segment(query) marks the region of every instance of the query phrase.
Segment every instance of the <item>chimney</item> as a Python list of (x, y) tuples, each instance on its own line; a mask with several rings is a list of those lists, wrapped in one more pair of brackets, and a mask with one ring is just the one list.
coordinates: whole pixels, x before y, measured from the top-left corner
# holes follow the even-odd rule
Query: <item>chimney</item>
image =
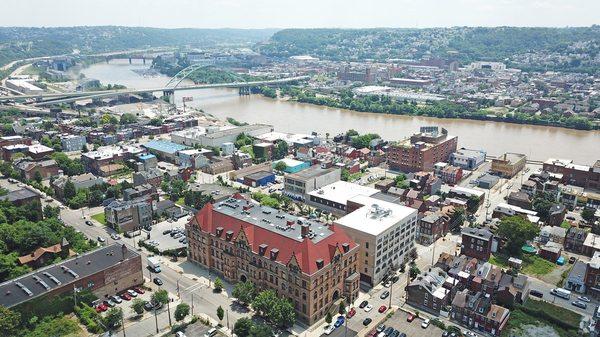
[(301, 226), (301, 235), (302, 237), (306, 237), (308, 235), (309, 231), (309, 226), (305, 224)]
[(122, 244), (121, 247), (122, 258), (121, 261), (124, 261), (125, 259), (126, 254), (128, 249), (127, 248), (125, 244)]

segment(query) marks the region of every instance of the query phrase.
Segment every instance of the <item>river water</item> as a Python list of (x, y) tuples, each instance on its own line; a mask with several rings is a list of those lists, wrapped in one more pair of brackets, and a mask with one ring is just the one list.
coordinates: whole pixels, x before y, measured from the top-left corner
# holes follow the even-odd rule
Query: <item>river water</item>
[[(321, 133), (328, 133), (332, 136), (350, 129), (354, 129), (361, 133), (377, 133), (387, 140), (398, 140), (417, 132), (420, 126), (429, 125), (436, 125), (446, 128), (450, 134), (458, 136), (459, 147), (487, 150), (490, 155), (498, 155), (507, 152), (517, 152), (526, 154), (530, 158), (536, 160), (545, 160), (549, 158), (558, 158), (573, 159), (576, 163), (590, 165), (600, 158), (600, 131), (584, 131), (561, 128), (469, 120), (405, 116), (357, 112), (267, 98), (260, 95), (239, 96), (237, 89), (209, 89), (203, 90), (178, 91), (175, 95), (176, 104), (180, 105), (183, 96), (192, 96), (194, 101), (186, 104), (197, 107), (221, 119), (232, 117), (239, 121), (274, 125), (276, 131), (286, 132), (309, 133), (313, 131)], [(98, 79), (104, 84), (122, 84), (130, 88), (150, 88), (164, 86), (169, 79), (164, 75), (144, 76), (139, 75), (140, 70), (148, 69), (148, 65), (139, 63), (129, 64), (127, 60), (112, 60), (109, 64), (100, 63), (81, 70), (86, 77)]]

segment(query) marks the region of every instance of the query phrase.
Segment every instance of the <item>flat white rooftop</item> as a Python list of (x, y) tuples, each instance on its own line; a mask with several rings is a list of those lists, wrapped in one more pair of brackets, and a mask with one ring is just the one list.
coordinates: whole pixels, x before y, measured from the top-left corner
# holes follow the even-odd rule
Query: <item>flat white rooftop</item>
[(370, 196), (375, 194), (379, 192), (379, 190), (372, 188), (351, 183), (344, 181), (337, 181), (337, 182), (327, 185), (317, 190), (310, 192), (309, 195), (328, 200), (337, 203), (345, 205), (349, 199), (355, 196), (359, 195)]
[(405, 222), (409, 219), (417, 216), (417, 210), (412, 208), (389, 202), (362, 195), (358, 195), (349, 200), (365, 205), (358, 209), (335, 221), (336, 224), (349, 228), (361, 231), (371, 235), (376, 236), (386, 231), (401, 222)]

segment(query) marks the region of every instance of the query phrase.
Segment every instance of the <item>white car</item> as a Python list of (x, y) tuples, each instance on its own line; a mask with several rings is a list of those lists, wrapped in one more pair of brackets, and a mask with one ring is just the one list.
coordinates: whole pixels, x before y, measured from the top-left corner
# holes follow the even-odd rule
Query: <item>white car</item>
[(578, 298), (580, 301), (587, 302), (591, 302), (591, 300), (587, 297), (583, 296), (579, 296)]
[(367, 312), (371, 311), (373, 308), (374, 307), (370, 304), (369, 304), (365, 306), (364, 311)]
[(430, 321), (429, 319), (425, 319), (421, 324), (421, 327), (425, 329), (430, 325)]
[(335, 329), (335, 326), (332, 324), (325, 326), (324, 330), (324, 334), (326, 335), (330, 335)]
[(128, 292), (127, 293), (132, 297), (137, 297), (138, 295), (134, 290), (130, 289), (126, 291)]
[(183, 332), (179, 331), (176, 332), (176, 337), (186, 337), (186, 336)]
[(476, 335), (475, 333), (471, 331), (466, 330), (463, 332), (463, 336), (464, 335), (468, 337), (477, 337), (477, 333)]

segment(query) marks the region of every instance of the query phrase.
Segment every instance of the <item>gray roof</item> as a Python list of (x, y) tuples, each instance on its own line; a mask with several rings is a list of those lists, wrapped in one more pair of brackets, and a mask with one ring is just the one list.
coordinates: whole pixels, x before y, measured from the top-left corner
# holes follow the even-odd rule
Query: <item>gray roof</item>
[[(42, 268), (27, 274), (0, 284), (0, 305), (7, 307), (11, 307), (45, 294), (58, 288), (65, 287), (75, 281), (103, 271), (121, 262), (122, 258), (122, 248), (120, 244), (116, 243), (61, 262), (53, 265)], [(137, 257), (139, 254), (133, 250), (127, 249), (125, 255), (125, 259), (127, 260)], [(72, 290), (72, 286), (68, 287)]]
[[(215, 204), (214, 211), (227, 215), (240, 220), (298, 241), (302, 241), (301, 230), (301, 225), (308, 225), (314, 236), (308, 237), (315, 243), (320, 241), (335, 233), (328, 228), (328, 225), (314, 220), (309, 220), (289, 214), (285, 212), (268, 207), (258, 205), (249, 201), (230, 198), (225, 201)], [(298, 225), (289, 226), (288, 221)]]
[(462, 230), (462, 235), (467, 235), (484, 239), (489, 240), (493, 235), (490, 231), (484, 228), (480, 229), (479, 228), (475, 228), (467, 227)]
[(14, 202), (20, 200), (28, 199), (33, 197), (37, 197), (41, 196), (37, 193), (29, 189), (25, 188), (17, 190), (13, 191), (10, 191), (7, 195), (1, 196), (0, 195), (0, 200), (6, 200), (12, 202)]

